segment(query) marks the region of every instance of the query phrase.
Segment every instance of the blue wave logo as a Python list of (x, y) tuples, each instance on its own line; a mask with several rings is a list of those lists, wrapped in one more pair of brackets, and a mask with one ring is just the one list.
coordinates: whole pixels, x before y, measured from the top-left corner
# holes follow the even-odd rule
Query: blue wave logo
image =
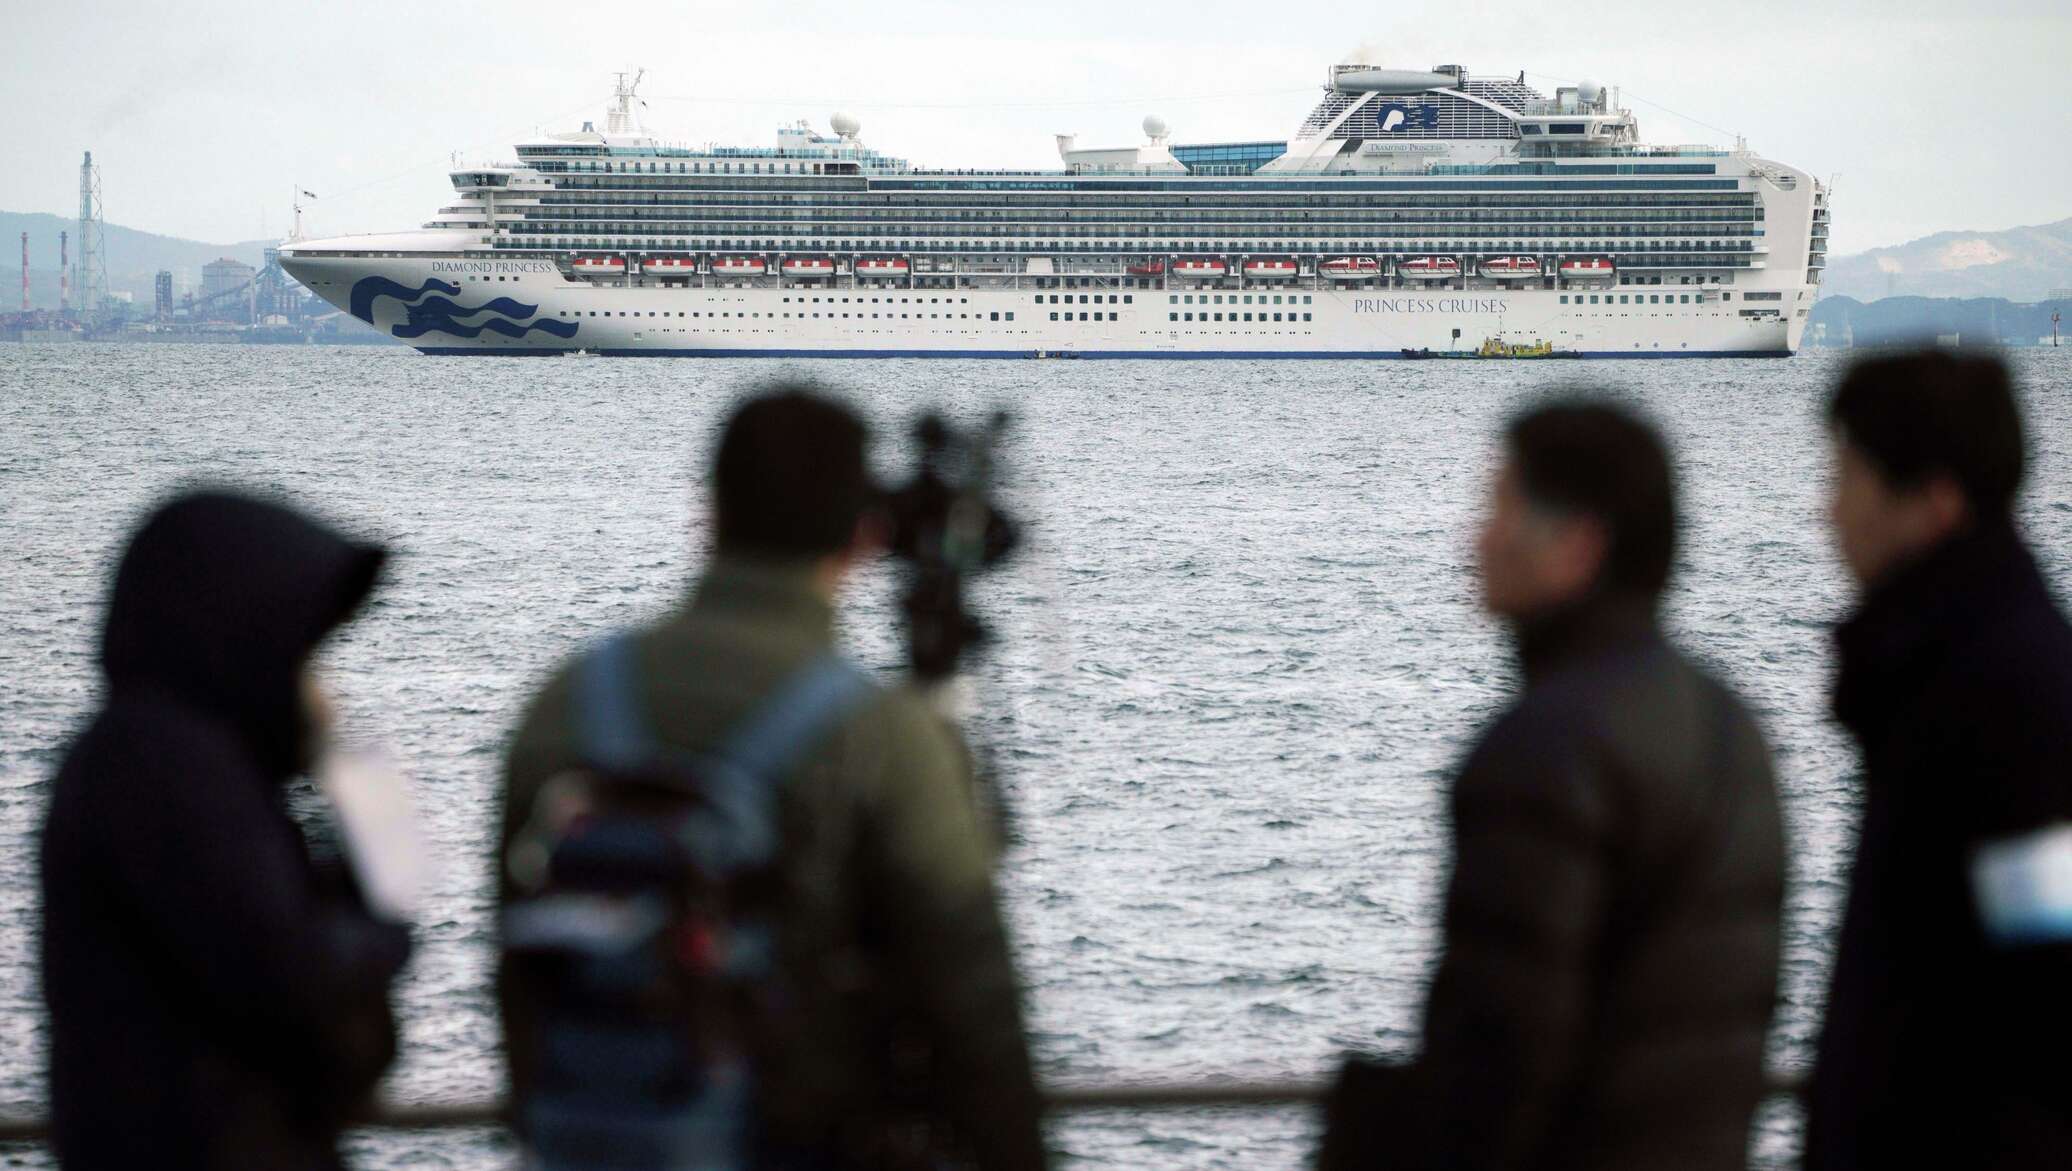
[[(434, 331), (472, 340), (486, 331), (520, 339), (536, 329), (566, 340), (577, 334), (579, 323), (547, 319), (525, 322), (536, 314), (539, 307), (502, 296), (478, 306), (463, 306), (450, 299), (462, 291), (458, 285), (431, 277), (415, 290), (384, 277), (373, 276), (355, 282), (350, 297), (350, 313), (372, 325), (374, 301), (385, 296), (405, 303), (407, 320), (392, 327), (392, 336), (410, 340)], [(473, 324), (460, 320), (483, 314), (495, 315)]]

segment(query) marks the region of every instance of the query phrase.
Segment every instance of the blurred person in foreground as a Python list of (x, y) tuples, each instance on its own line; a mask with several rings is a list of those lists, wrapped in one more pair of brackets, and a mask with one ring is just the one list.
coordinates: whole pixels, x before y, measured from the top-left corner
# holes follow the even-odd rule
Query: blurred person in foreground
[(1511, 626), (1523, 670), (1523, 691), (1471, 751), (1451, 790), (1455, 859), (1445, 904), (1442, 957), (1428, 996), (1421, 1057), (1406, 1067), (1350, 1060), (1328, 1104), (1321, 1167), (1546, 1168), (1725, 1170), (1745, 1166), (1752, 1114), (1763, 1093), (1763, 1047), (1775, 1000), (1783, 862), (1779, 812), (1767, 747), (1741, 703), (1663, 639), (1657, 607), (1672, 566), (1677, 522), (1671, 471), (1659, 436), (1619, 408), (1577, 401), (1541, 406), (1511, 421), (1479, 550), (1484, 607)]
[(972, 1166), (993, 1171), (1033, 1171), (1046, 1163), (1016, 979), (991, 877), (996, 846), (979, 819), (969, 757), (953, 729), (911, 689), (875, 685), (834, 652), (835, 598), (884, 530), (866, 460), (867, 428), (849, 409), (807, 388), (778, 386), (745, 402), (726, 423), (711, 473), (717, 550), (679, 609), (651, 626), (608, 639), (555, 672), (524, 715), (509, 748), (499, 862), (504, 910), (500, 991), (518, 1134), (534, 1167), (849, 1169)]
[(1861, 599), (1836, 632), (1839, 665), (1832, 710), (1862, 750), (1864, 807), (1810, 1101), (1806, 1166), (1814, 1171), (1911, 1165), (1992, 1168), (2072, 1167), (2072, 633), (2017, 531), (2011, 512), (2025, 467), (2022, 423), (2006, 369), (1995, 359), (1930, 352), (1867, 359), (1849, 370), (1827, 406), (1836, 452), (1830, 520)]
[(100, 649), (106, 686), (100, 707), (68, 750), (55, 780), (41, 848), (43, 989), (51, 1015), (51, 1096), (56, 1154), (67, 1169), (201, 1168), (311, 1170), (340, 1167), (335, 1141), (394, 1057), (395, 1034), (387, 993), (410, 948), (405, 929), (372, 917), (348, 874), (315, 866), (284, 804), (284, 784), (312, 766), (325, 742), (329, 708), (308, 672), (313, 651), (369, 594), (384, 556), (283, 507), (233, 495), (208, 493), (180, 497), (154, 512), (133, 539), (117, 570)]

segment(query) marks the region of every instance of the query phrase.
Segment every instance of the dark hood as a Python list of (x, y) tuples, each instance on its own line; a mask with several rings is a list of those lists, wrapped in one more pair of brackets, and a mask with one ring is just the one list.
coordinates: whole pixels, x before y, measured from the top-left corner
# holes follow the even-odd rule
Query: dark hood
[(178, 497), (158, 509), (132, 539), (117, 570), (103, 635), (102, 662), (112, 695), (136, 689), (154, 690), (224, 717), (243, 733), (267, 772), (283, 777), (300, 764), (306, 738), (299, 675), (315, 647), (349, 617), (370, 591), (386, 554), (377, 547), (359, 543), (283, 506), (229, 493), (203, 492)]

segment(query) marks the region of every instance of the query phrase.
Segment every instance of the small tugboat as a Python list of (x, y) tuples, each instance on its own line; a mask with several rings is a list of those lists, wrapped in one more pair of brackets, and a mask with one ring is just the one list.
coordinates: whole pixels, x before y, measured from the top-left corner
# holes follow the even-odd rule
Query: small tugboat
[(1485, 339), (1477, 349), (1471, 351), (1457, 350), (1435, 351), (1427, 348), (1401, 349), (1401, 358), (1415, 360), (1447, 359), (1454, 360), (1504, 359), (1555, 359), (1580, 357), (1575, 351), (1558, 349), (1550, 342), (1538, 339), (1529, 343), (1511, 343), (1495, 337)]

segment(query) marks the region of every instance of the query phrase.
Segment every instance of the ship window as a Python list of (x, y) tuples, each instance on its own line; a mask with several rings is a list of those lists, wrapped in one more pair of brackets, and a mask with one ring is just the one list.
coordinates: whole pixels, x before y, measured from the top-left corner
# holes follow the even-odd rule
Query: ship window
[(1170, 304), (1178, 303), (1179, 299), (1177, 295), (1169, 294), (1168, 300)]
[(1169, 321), (1177, 321), (1179, 317), (1178, 313), (1174, 312), (1169, 312)]
[(1243, 321), (1249, 322), (1253, 320), (1253, 313), (1248, 312), (1243, 315)]
[(1273, 302), (1275, 304), (1283, 304), (1283, 296), (1275, 295)]
[(1213, 315), (1213, 320), (1220, 322), (1224, 319), (1222, 312), (1218, 312)]
[(1594, 305), (1599, 303), (1599, 296), (1594, 294), (1589, 296), (1589, 303)]
[(1302, 316), (1303, 321), (1307, 322), (1312, 319), (1312, 313), (1305, 312)]
[(1660, 304), (1660, 295), (1653, 295), (1648, 298), (1649, 303), (1654, 304)]
[(1119, 313), (1110, 312), (1107, 319), (1112, 322), (1119, 320)]
[(1054, 321), (1058, 320), (1058, 313), (1054, 311), (1050, 313), (1050, 320)]
[(989, 320), (994, 321), (998, 321), (1000, 318), (999, 312), (992, 312), (990, 315)]
[(1123, 295), (1123, 304), (1133, 304), (1133, 295)]
[(1313, 301), (1313, 296), (1309, 295), (1304, 295), (1302, 304), (1311, 304)]
[(1559, 303), (1564, 305), (1568, 303), (1569, 299), (1567, 295), (1564, 294), (1559, 297)]
[(1192, 322), (1194, 319), (1194, 314), (1190, 312), (1184, 315), (1185, 321)]
[(1273, 314), (1273, 319), (1275, 322), (1279, 322), (1283, 320), (1283, 314), (1277, 312)]

